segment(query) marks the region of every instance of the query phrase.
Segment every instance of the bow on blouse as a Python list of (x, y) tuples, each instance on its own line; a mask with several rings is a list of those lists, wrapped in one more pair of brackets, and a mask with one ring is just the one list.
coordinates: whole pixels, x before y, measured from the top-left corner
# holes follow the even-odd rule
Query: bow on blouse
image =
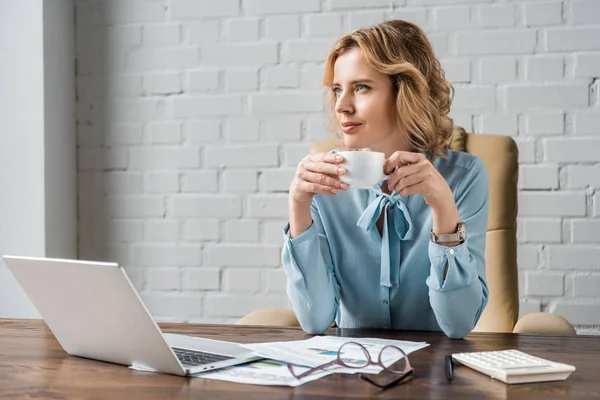
[[(401, 245), (400, 241), (413, 239), (414, 233), (413, 224), (406, 206), (403, 202), (401, 197), (398, 193), (394, 192), (390, 195), (382, 192), (380, 188), (375, 188), (377, 197), (363, 212), (357, 222), (357, 226), (365, 231), (369, 231), (374, 228), (382, 212), (384, 212), (384, 221), (382, 235), (381, 257), (380, 268), (380, 282), (381, 286), (390, 287), (398, 284), (399, 267), (401, 259)], [(399, 240), (394, 238), (389, 233), (394, 231)]]

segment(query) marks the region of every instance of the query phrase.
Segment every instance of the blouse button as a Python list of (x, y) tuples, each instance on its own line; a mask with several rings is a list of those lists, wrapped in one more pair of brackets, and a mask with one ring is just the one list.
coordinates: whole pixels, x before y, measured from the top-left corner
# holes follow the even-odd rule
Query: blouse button
[(454, 250), (452, 249), (450, 249), (449, 252), (452, 256), (454, 254)]
[(389, 303), (388, 300), (383, 300), (383, 304), (386, 305), (390, 304)]

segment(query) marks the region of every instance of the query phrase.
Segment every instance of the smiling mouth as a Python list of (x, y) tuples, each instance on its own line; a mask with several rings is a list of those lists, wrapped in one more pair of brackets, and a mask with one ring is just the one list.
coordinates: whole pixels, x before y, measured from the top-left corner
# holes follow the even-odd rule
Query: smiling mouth
[(349, 133), (356, 130), (363, 125), (360, 123), (350, 123), (346, 122), (341, 124), (342, 130), (345, 133)]

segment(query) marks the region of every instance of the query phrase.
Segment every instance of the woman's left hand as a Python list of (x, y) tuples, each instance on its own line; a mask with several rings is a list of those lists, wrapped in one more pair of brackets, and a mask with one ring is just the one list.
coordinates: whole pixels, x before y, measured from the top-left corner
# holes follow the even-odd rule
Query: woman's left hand
[[(396, 151), (386, 160), (384, 171), (390, 175), (387, 181), (389, 191), (395, 191), (403, 197), (411, 194), (418, 193), (422, 194), (426, 203), (433, 208), (443, 208), (450, 204), (454, 204), (454, 198), (451, 190), (445, 179), (437, 170), (433, 165), (423, 154), (403, 151)], [(394, 172), (397, 165), (398, 167)]]

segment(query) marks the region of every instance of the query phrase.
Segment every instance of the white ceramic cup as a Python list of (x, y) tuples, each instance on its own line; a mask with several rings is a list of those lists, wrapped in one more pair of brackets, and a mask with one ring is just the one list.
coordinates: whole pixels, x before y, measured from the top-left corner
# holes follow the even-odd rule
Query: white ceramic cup
[(340, 181), (347, 183), (351, 187), (361, 189), (369, 189), (375, 187), (379, 182), (390, 177), (384, 173), (385, 154), (380, 152), (364, 151), (342, 151), (337, 153), (344, 157), (344, 161), (341, 163), (348, 171), (344, 174), (339, 176)]

